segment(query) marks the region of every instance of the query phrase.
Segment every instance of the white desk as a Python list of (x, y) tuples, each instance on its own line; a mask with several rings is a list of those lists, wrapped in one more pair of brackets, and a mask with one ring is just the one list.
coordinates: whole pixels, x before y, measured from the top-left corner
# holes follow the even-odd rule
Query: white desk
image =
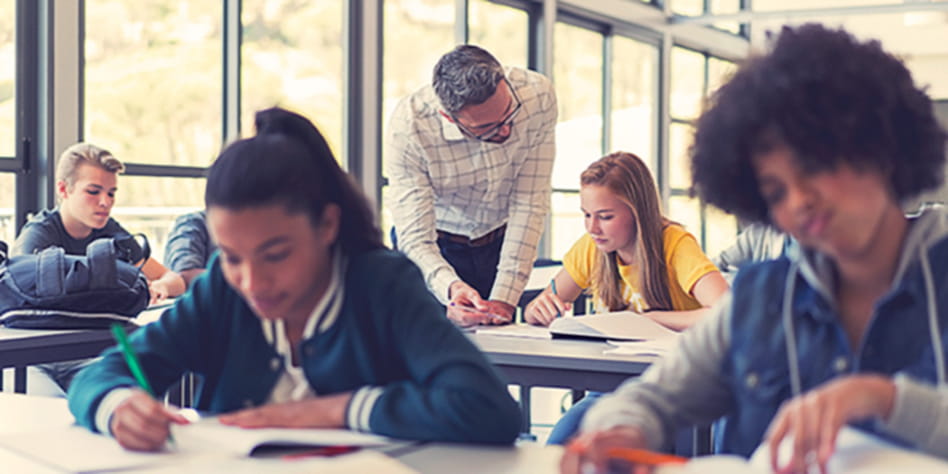
[(582, 391), (589, 390), (605, 392), (611, 391), (628, 378), (640, 375), (655, 358), (648, 357), (608, 354), (603, 352), (611, 346), (601, 341), (570, 339), (532, 339), (472, 333), (468, 336), (487, 356), (491, 363), (501, 371), (508, 383), (519, 385), (523, 421), (522, 432), (529, 432), (531, 427), (530, 412), (530, 388), (535, 387), (559, 387)]
[[(414, 445), (400, 445), (381, 450), (410, 468), (422, 473), (435, 473), (480, 474), (485, 473), (508, 474), (540, 474), (556, 472), (562, 450), (557, 447), (530, 445), (507, 447), (468, 445), (440, 443)], [(74, 422), (63, 399), (0, 393), (0, 435), (4, 435), (51, 429), (59, 429)], [(148, 468), (145, 472), (217, 472), (231, 474), (238, 472), (325, 472), (316, 462), (296, 461), (288, 462), (277, 459), (240, 458), (217, 464), (210, 463), (158, 466)], [(0, 447), (0, 472), (12, 473), (63, 474), (58, 470), (22, 456), (15, 452)]]

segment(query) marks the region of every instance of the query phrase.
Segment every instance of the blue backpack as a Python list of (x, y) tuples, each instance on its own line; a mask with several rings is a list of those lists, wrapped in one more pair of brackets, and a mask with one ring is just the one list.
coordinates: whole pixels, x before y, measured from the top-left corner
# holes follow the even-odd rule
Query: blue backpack
[(66, 255), (62, 247), (50, 247), (36, 254), (7, 257), (7, 245), (0, 241), (0, 324), (15, 328), (46, 329), (73, 329), (106, 328), (113, 322), (127, 322), (138, 315), (149, 303), (149, 291), (147, 279), (133, 263), (147, 258), (148, 251), (147, 240), (143, 249), (130, 234), (108, 238), (97, 239), (87, 246), (86, 255)]

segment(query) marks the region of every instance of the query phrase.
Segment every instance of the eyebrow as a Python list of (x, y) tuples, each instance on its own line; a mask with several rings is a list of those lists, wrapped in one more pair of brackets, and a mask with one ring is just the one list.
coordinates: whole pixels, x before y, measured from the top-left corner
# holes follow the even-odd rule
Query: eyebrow
[(475, 125), (470, 125), (467, 127), (474, 129), (486, 128), (489, 127), (496, 126), (504, 122), (507, 118), (513, 107), (514, 103), (514, 96), (512, 91), (508, 86), (508, 90), (511, 90), (510, 100), (507, 106), (503, 115), (503, 119), (499, 121), (490, 122), (485, 124)]
[[(257, 246), (253, 251), (253, 253), (260, 253), (269, 249), (270, 248), (280, 244), (288, 242), (290, 240), (288, 236), (282, 235), (270, 239)], [(233, 253), (233, 250), (224, 245), (218, 243), (218, 247), (222, 249), (225, 253)]]
[[(106, 189), (105, 187), (98, 184), (91, 183), (87, 185), (85, 189), (89, 189), (92, 188), (98, 190), (102, 190)], [(118, 187), (114, 187), (114, 188), (109, 189), (109, 191), (117, 191)]]
[(611, 208), (601, 209), (591, 211), (587, 211), (586, 209), (581, 207), (581, 211), (585, 213), (599, 213), (612, 212), (616, 212), (615, 209)]

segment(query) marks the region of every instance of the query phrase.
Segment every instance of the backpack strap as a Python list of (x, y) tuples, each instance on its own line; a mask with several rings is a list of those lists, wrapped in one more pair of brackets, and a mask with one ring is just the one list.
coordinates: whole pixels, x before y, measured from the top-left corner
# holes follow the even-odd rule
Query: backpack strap
[(50, 247), (41, 251), (36, 259), (36, 288), (37, 296), (42, 297), (55, 296), (64, 294), (65, 256), (65, 252), (63, 248), (59, 247)]
[(113, 238), (101, 238), (95, 240), (88, 245), (86, 250), (86, 254), (90, 271), (89, 280), (89, 290), (114, 288), (117, 280), (117, 266), (116, 262), (117, 256), (113, 244)]

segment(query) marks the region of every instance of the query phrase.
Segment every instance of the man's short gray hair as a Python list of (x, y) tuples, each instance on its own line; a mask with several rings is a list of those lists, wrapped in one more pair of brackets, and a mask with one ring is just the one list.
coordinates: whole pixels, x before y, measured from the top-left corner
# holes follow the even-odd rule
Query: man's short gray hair
[(464, 107), (483, 103), (495, 93), (498, 84), (504, 77), (504, 70), (498, 60), (487, 51), (479, 47), (471, 45), (459, 45), (455, 49), (441, 57), (434, 67), (432, 85), (444, 108), (449, 114), (454, 115)]

